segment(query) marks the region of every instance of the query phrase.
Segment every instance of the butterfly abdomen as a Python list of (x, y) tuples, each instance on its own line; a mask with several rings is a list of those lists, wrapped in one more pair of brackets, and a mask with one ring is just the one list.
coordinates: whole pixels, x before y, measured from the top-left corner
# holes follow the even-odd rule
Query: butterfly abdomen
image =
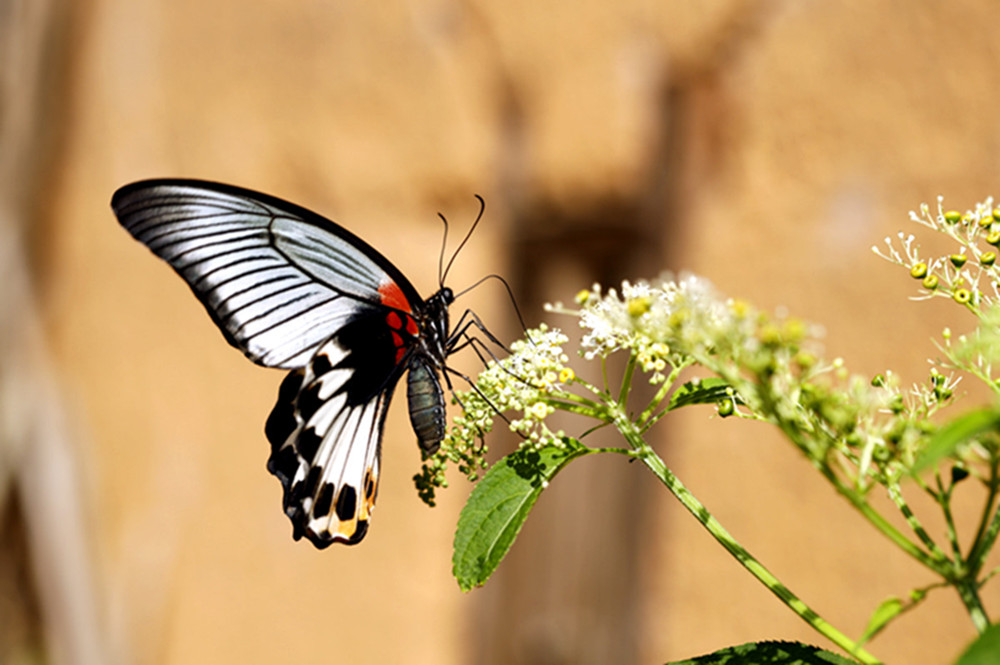
[(408, 402), (411, 424), (417, 436), (420, 448), (427, 454), (432, 454), (437, 451), (445, 433), (445, 408), (443, 391), (437, 374), (431, 366), (419, 359), (414, 359), (411, 363), (408, 376)]

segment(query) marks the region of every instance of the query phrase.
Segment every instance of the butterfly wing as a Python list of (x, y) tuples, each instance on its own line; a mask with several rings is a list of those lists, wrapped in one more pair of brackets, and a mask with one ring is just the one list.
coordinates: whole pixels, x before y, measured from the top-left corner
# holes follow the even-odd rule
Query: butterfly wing
[(335, 542), (357, 543), (365, 536), (377, 492), (382, 428), (391, 396), (419, 333), (413, 312), (423, 304), (414, 288), (390, 262), (354, 235), (330, 221), (296, 205), (263, 194), (221, 184), (189, 180), (154, 180), (134, 183), (116, 191), (111, 204), (122, 225), (183, 277), (230, 342), (260, 365), (293, 369), (281, 385), (278, 402), (267, 422), (266, 433), (273, 449), (267, 467), (283, 484), (285, 511), (293, 523), (295, 539), (304, 535), (319, 548)]
[(408, 280), (385, 258), (359, 238), (329, 220), (296, 205), (259, 193), (222, 184), (191, 180), (151, 180), (130, 184), (116, 191), (111, 203), (119, 221), (134, 237), (167, 262), (184, 278), (231, 344), (242, 350), (253, 362), (270, 367), (302, 368), (326, 339), (360, 310), (390, 307), (410, 313), (422, 301)]

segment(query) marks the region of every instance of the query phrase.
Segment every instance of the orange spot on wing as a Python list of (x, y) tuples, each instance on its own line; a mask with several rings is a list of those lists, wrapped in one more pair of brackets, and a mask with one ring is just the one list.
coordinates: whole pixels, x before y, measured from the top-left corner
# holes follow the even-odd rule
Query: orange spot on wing
[(382, 304), (390, 307), (409, 312), (411, 310), (411, 306), (400, 288), (395, 282), (390, 281), (380, 284), (378, 291)]
[(419, 329), (415, 320), (413, 317), (407, 317), (406, 325), (406, 329), (409, 334), (415, 337), (419, 334)]

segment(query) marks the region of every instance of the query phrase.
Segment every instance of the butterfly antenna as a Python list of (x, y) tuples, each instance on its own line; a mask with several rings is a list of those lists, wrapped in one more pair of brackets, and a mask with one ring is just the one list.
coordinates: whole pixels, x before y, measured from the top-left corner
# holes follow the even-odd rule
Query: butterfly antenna
[(475, 197), (480, 203), (480, 210), (474, 222), (448, 262), (441, 276), (441, 286), (443, 287), (444, 281), (454, 261), (459, 253), (468, 241), (482, 218), (485, 210), (485, 201), (480, 195), (476, 194)]
[(443, 271), (444, 255), (446, 250), (449, 225), (447, 220), (443, 214), (438, 213), (439, 218), (441, 219), (444, 227), (444, 230), (441, 249), (439, 253), (439, 288), (443, 288), (444, 284), (444, 269)]
[(519, 322), (522, 331), (526, 334), (527, 328), (524, 320), (513, 293), (512, 287), (509, 284), (503, 277), (497, 274), (491, 274), (482, 278), (459, 293), (455, 295), (456, 299), (480, 285), (484, 282), (490, 279), (496, 279), (503, 285), (509, 297)]

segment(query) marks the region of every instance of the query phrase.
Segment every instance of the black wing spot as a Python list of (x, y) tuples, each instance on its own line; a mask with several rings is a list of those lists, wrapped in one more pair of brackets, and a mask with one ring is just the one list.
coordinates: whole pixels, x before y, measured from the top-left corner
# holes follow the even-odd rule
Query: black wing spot
[(342, 488), (337, 499), (336, 512), (338, 518), (342, 521), (346, 521), (354, 518), (357, 504), (357, 497), (355, 489), (351, 486), (347, 485)]
[(277, 476), (283, 485), (287, 486), (298, 470), (299, 464), (298, 456), (292, 446), (286, 446), (280, 449), (269, 458), (267, 467), (269, 472)]
[(311, 368), (315, 376), (319, 377), (333, 369), (333, 366), (328, 355), (324, 353), (320, 352), (313, 359), (311, 363)]
[(327, 483), (323, 486), (312, 512), (315, 519), (329, 515), (331, 509), (334, 491), (334, 485), (331, 483)]
[(302, 370), (294, 370), (287, 375), (281, 384), (277, 401), (265, 424), (265, 435), (275, 450), (287, 441), (288, 437), (293, 433), (298, 426), (295, 416), (295, 399), (302, 385), (304, 374)]
[(318, 466), (313, 466), (309, 471), (305, 479), (295, 484), (285, 498), (286, 508), (299, 505), (304, 497), (310, 497), (314, 496), (319, 484), (323, 469)]
[(358, 520), (355, 532), (351, 538), (345, 542), (350, 545), (356, 544), (364, 538), (367, 532), (370, 523), (366, 520)]
[(321, 385), (318, 383), (313, 383), (301, 392), (298, 399), (297, 405), (300, 416), (304, 422), (308, 423), (325, 401), (320, 396), (320, 391)]
[(315, 428), (309, 427), (302, 432), (297, 441), (298, 453), (306, 464), (311, 464), (322, 441), (322, 439), (316, 432)]

